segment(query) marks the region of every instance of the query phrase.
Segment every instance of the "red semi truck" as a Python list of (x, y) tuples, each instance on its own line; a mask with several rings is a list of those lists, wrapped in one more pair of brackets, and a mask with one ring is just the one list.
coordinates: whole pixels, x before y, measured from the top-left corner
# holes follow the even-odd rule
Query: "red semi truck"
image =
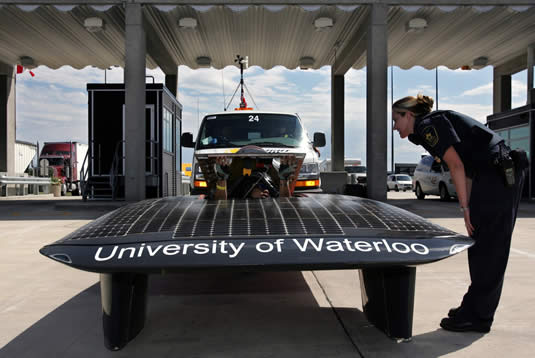
[(72, 192), (73, 195), (80, 195), (80, 182), (82, 165), (88, 150), (88, 145), (77, 142), (45, 142), (39, 160), (41, 167), (45, 158), (48, 162), (48, 167), (53, 168), (54, 172), (53, 176), (59, 177), (62, 183), (61, 190), (61, 194), (64, 195), (68, 192)]

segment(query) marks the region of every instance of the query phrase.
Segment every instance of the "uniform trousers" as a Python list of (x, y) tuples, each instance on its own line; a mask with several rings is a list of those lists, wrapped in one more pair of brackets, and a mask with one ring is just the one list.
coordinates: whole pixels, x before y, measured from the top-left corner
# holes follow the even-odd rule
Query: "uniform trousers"
[(491, 326), (500, 298), (503, 286), (505, 273), (508, 260), (512, 236), (525, 177), (526, 170), (517, 170), (515, 174), (515, 186), (506, 188), (504, 177), (496, 167), (489, 165), (488, 167), (477, 171), (472, 183), (472, 187), (469, 204), (470, 218), (475, 230), (472, 237), (476, 242), (468, 251), (469, 268), (471, 283), (464, 297), (458, 315), (472, 322)]

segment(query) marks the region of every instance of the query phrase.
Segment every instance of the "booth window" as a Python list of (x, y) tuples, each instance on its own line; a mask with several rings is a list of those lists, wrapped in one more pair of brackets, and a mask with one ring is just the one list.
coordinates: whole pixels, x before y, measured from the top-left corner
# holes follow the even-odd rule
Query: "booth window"
[(164, 151), (169, 152), (173, 152), (173, 144), (172, 137), (173, 133), (172, 128), (172, 121), (173, 115), (168, 109), (164, 108), (163, 109), (163, 147)]
[(530, 141), (529, 126), (520, 126), (518, 127), (510, 128), (502, 130), (496, 131), (505, 141), (505, 143), (513, 149), (519, 148), (525, 150), (529, 158), (530, 152)]
[(181, 133), (181, 124), (179, 119), (177, 117), (176, 122), (175, 128), (176, 148), (176, 165), (177, 171), (180, 171), (181, 165), (181, 145), (180, 141)]

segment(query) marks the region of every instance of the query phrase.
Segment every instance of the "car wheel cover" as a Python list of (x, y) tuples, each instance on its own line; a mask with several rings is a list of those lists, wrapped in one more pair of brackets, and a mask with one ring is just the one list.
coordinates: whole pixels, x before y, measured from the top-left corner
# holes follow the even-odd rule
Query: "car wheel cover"
[(416, 190), (415, 190), (417, 198), (424, 198), (425, 196), (425, 194), (423, 192), (419, 183), (417, 183), (416, 186)]

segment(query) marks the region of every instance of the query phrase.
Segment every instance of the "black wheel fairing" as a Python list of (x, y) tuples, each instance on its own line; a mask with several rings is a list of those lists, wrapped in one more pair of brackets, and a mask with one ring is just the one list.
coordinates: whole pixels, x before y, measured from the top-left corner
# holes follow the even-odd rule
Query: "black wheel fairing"
[(466, 249), (474, 243), (471, 239), (434, 224), (412, 213), (381, 202), (349, 196), (322, 194), (305, 197), (211, 201), (189, 196), (146, 200), (125, 206), (103, 216), (77, 230), (66, 237), (39, 250), (43, 255), (79, 269), (96, 272), (136, 272), (149, 273), (205, 269), (238, 269), (281, 270), (337, 269), (416, 265), (440, 260)]

